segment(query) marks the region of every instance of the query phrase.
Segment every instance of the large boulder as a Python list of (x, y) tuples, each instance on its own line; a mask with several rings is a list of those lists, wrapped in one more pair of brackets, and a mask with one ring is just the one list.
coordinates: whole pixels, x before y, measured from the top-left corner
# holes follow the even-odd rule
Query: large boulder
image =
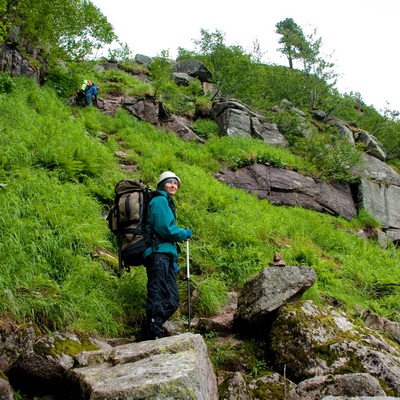
[(173, 72), (171, 76), (171, 80), (175, 82), (178, 86), (189, 86), (191, 82), (192, 83), (195, 78), (194, 78), (189, 75), (185, 73), (179, 72)]
[(366, 152), (370, 155), (384, 162), (387, 160), (387, 154), (381, 143), (379, 142), (377, 138), (368, 132), (364, 131), (360, 131), (357, 138), (358, 141), (363, 143), (365, 147)]
[(382, 225), (383, 229), (400, 229), (400, 204), (399, 200), (400, 196), (400, 186), (388, 185), (384, 185), (366, 179), (362, 179), (359, 188), (361, 203), (361, 207), (365, 209), (370, 214), (374, 216)]
[[(67, 377), (69, 371), (74, 365), (74, 356), (85, 349), (90, 350), (98, 349), (100, 346), (100, 341), (90, 339), (84, 335), (79, 336), (68, 332), (61, 333), (56, 331), (55, 333), (39, 338), (21, 353), (17, 360), (10, 366), (7, 373), (10, 382), (15, 389), (31, 396), (42, 396), (52, 394), (57, 394), (68, 393), (70, 384)], [(102, 342), (101, 347), (112, 348)]]
[(225, 400), (234, 400), (238, 399), (243, 400), (251, 400), (252, 398), (249, 391), (248, 386), (243, 376), (240, 372), (236, 372), (227, 376), (222, 384), (220, 385), (219, 390), (220, 398), (223, 398)]
[(158, 102), (151, 99), (142, 99), (131, 97), (125, 97), (123, 103), (123, 107), (128, 110), (136, 117), (140, 120), (146, 121), (152, 124), (157, 124), (159, 121), (160, 106)]
[(146, 67), (149, 67), (154, 60), (153, 58), (142, 54), (136, 54), (134, 58), (134, 61)]
[(286, 400), (319, 400), (328, 395), (337, 396), (345, 395), (352, 396), (384, 396), (386, 395), (380, 385), (378, 380), (369, 374), (361, 373), (352, 374), (317, 376), (306, 380), (299, 383), (296, 388), (289, 392), (285, 399)]
[(264, 141), (270, 145), (286, 147), (288, 146), (288, 142), (280, 132), (277, 125), (271, 122), (268, 122), (266, 117), (262, 114), (255, 112), (245, 105), (238, 101), (233, 99), (229, 100), (222, 100), (213, 104), (213, 112), (216, 122), (219, 126), (222, 135), (248, 137), (246, 138), (254, 137)]
[(276, 362), (275, 368), (281, 369), (286, 368), (289, 377), (297, 383), (313, 377), (349, 373), (368, 373), (383, 383), (381, 387), (389, 394), (400, 395), (400, 356), (399, 347), (390, 343), (377, 333), (372, 331), (365, 327), (360, 328), (349, 321), (345, 314), (329, 306), (324, 308), (318, 307), (311, 301), (304, 301), (284, 306), (279, 309), (277, 318), (273, 322), (270, 332), (270, 349)]
[(238, 307), (236, 313), (235, 318), (241, 322), (247, 322), (251, 324), (258, 323), (267, 318), (269, 314), (274, 312), (283, 305), (298, 300), (303, 293), (314, 284), (316, 278), (316, 274), (314, 270), (307, 266), (293, 266), (289, 267), (285, 266), (281, 267), (270, 266), (246, 282), (238, 299)]
[(347, 124), (338, 121), (338, 122), (335, 123), (335, 126), (337, 129), (342, 138), (349, 142), (350, 144), (355, 145), (355, 141), (354, 136), (352, 131)]
[(337, 216), (341, 216), (349, 220), (353, 218), (357, 215), (357, 211), (349, 185), (338, 183), (339, 182), (329, 184), (319, 181), (296, 172), (261, 164), (254, 164), (235, 170), (236, 171), (226, 168), (221, 170), (220, 173), (215, 175), (219, 180), (227, 184), (235, 186), (248, 192), (257, 194), (259, 199), (267, 199), (278, 205), (285, 205), (298, 206), (316, 211), (325, 212)]
[(200, 400), (218, 400), (216, 377), (209, 359), (205, 343), (201, 336), (197, 334), (187, 333), (154, 341), (148, 341), (118, 346), (111, 351), (103, 350), (92, 352), (85, 352), (76, 357), (77, 366), (69, 372), (75, 387), (79, 387), (80, 397), (101, 400), (121, 398), (144, 399), (181, 399), (192, 398)]
[(278, 124), (267, 122), (262, 123), (259, 118), (255, 117), (250, 117), (251, 125), (251, 130), (253, 136), (262, 140), (271, 145), (275, 146), (288, 147), (289, 143), (285, 138), (280, 132), (277, 125)]
[(236, 372), (228, 375), (219, 387), (219, 391), (220, 399), (229, 400), (240, 400), (263, 399), (267, 399), (276, 400), (285, 398), (285, 393), (295, 388), (295, 384), (277, 373), (266, 374), (253, 379), (248, 384), (240, 372)]
[(370, 155), (364, 153), (363, 158), (363, 168), (361, 172), (362, 177), (373, 181), (382, 184), (400, 186), (400, 176), (395, 170), (385, 163)]
[(368, 155), (364, 155), (364, 168), (362, 172), (362, 178), (358, 187), (358, 197), (359, 207), (363, 208), (380, 222), (384, 230), (391, 232), (392, 239), (400, 238), (400, 203), (398, 200), (400, 197), (400, 175), (388, 165), (374, 157)]
[(201, 62), (196, 60), (187, 60), (178, 62), (173, 65), (173, 72), (184, 73), (194, 78), (198, 79), (202, 82), (207, 82), (212, 78), (212, 74), (210, 70)]
[(251, 130), (251, 123), (249, 115), (244, 111), (232, 108), (229, 108), (217, 116), (216, 120), (215, 120), (219, 127), (222, 135), (234, 137), (241, 137), (250, 138), (252, 137)]
[[(33, 398), (39, 396), (53, 396), (57, 398), (76, 399), (80, 398), (101, 399), (131, 398), (152, 399), (158, 398), (169, 399), (192, 398), (207, 400), (217, 400), (217, 383), (203, 338), (198, 334), (187, 333), (173, 336), (154, 341), (132, 342), (125, 340), (115, 340), (111, 343), (83, 336), (79, 337), (70, 333), (57, 334), (44, 337), (28, 351), (22, 354), (9, 370), (8, 374), (12, 387)], [(0, 389), (7, 393), (7, 382), (0, 382)]]
[(382, 317), (368, 310), (361, 313), (361, 317), (364, 321), (365, 325), (372, 330), (384, 332), (399, 344), (400, 344), (400, 323), (392, 321), (384, 317)]

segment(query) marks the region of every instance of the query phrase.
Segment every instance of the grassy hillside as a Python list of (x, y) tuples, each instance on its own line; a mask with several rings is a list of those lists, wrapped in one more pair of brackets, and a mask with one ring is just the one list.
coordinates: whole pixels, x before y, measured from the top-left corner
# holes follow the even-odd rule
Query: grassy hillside
[[(181, 177), (183, 184), (176, 197), (179, 224), (193, 229), (194, 237), (190, 243), (191, 275), (200, 297), (193, 308), (196, 315), (211, 315), (218, 312), (228, 291), (239, 290), (245, 281), (266, 267), (276, 251), (280, 251), (288, 265), (309, 265), (317, 271), (318, 281), (304, 296), (319, 303), (329, 302), (334, 297), (350, 309), (356, 305), (369, 308), (379, 314), (399, 321), (400, 297), (395, 285), (400, 281), (399, 252), (397, 248), (382, 249), (375, 241), (367, 241), (356, 234), (357, 229), (376, 223), (363, 212), (353, 222), (299, 208), (275, 206), (233, 187), (219, 183), (213, 176), (222, 166), (233, 165), (239, 161), (259, 157), (295, 167), (301, 171), (313, 171), (314, 165), (287, 150), (273, 148), (257, 140), (220, 138), (213, 133), (204, 145), (194, 142), (184, 142), (171, 133), (158, 131), (150, 124), (138, 121), (122, 109), (113, 117), (102, 114), (99, 109), (70, 107), (59, 95), (62, 88), (75, 87), (73, 78), (63, 86), (48, 85), (40, 88), (32, 80), (16, 78), (11, 91), (0, 96), (0, 184), (0, 297), (0, 318), (14, 320), (19, 324), (32, 321), (40, 327), (50, 329), (70, 328), (111, 336), (131, 333), (144, 313), (146, 275), (143, 267), (138, 267), (118, 278), (114, 272), (115, 264), (102, 252), (115, 252), (115, 242), (107, 227), (105, 216), (113, 199), (113, 187), (118, 180), (125, 177), (113, 153), (122, 149), (127, 153), (129, 162), (137, 168), (133, 178), (140, 178), (154, 187), (161, 172), (170, 169)], [(83, 79), (90, 72), (102, 86), (102, 93), (120, 91), (131, 94), (144, 94), (152, 91), (152, 87), (121, 71), (103, 73), (88, 63), (75, 76)], [(183, 250), (179, 278), (183, 300), (186, 293), (185, 254)]]

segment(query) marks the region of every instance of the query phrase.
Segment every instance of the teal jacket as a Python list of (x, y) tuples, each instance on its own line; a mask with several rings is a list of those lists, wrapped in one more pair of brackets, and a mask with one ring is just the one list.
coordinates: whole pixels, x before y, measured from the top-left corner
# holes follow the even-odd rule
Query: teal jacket
[(159, 252), (166, 253), (172, 256), (174, 261), (177, 260), (179, 252), (175, 243), (185, 241), (188, 237), (188, 232), (187, 230), (176, 225), (176, 219), (175, 206), (172, 197), (166, 192), (162, 190), (157, 190), (161, 195), (156, 196), (150, 201), (148, 210), (147, 225), (147, 231), (153, 231), (156, 233), (157, 237), (153, 246), (146, 249), (144, 256), (145, 258), (154, 252)]

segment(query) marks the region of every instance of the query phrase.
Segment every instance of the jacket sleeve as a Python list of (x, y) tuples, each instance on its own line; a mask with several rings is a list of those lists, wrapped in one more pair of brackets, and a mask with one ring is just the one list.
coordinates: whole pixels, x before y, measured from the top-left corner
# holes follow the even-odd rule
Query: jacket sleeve
[(171, 209), (168, 204), (168, 200), (163, 196), (157, 196), (150, 202), (149, 207), (148, 220), (152, 227), (162, 240), (170, 242), (182, 242), (188, 238), (188, 234), (187, 230), (180, 227), (176, 225), (176, 221), (173, 213)]

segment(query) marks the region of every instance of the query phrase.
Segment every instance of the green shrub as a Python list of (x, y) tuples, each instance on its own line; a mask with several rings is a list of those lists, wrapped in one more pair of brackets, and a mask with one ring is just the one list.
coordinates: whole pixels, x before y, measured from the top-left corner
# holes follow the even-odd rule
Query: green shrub
[(0, 94), (12, 92), (11, 91), (14, 85), (14, 81), (13, 80), (8, 74), (0, 72)]
[(314, 133), (296, 142), (296, 153), (301, 155), (316, 167), (319, 172), (319, 177), (324, 180), (332, 181), (333, 180), (345, 182), (354, 182), (360, 177), (355, 175), (355, 171), (362, 165), (362, 152), (357, 149), (354, 145), (347, 140), (341, 138), (337, 132), (328, 132), (323, 134)]
[(219, 131), (219, 127), (214, 121), (206, 119), (198, 119), (192, 124), (191, 128), (196, 134), (205, 139), (218, 135)]

